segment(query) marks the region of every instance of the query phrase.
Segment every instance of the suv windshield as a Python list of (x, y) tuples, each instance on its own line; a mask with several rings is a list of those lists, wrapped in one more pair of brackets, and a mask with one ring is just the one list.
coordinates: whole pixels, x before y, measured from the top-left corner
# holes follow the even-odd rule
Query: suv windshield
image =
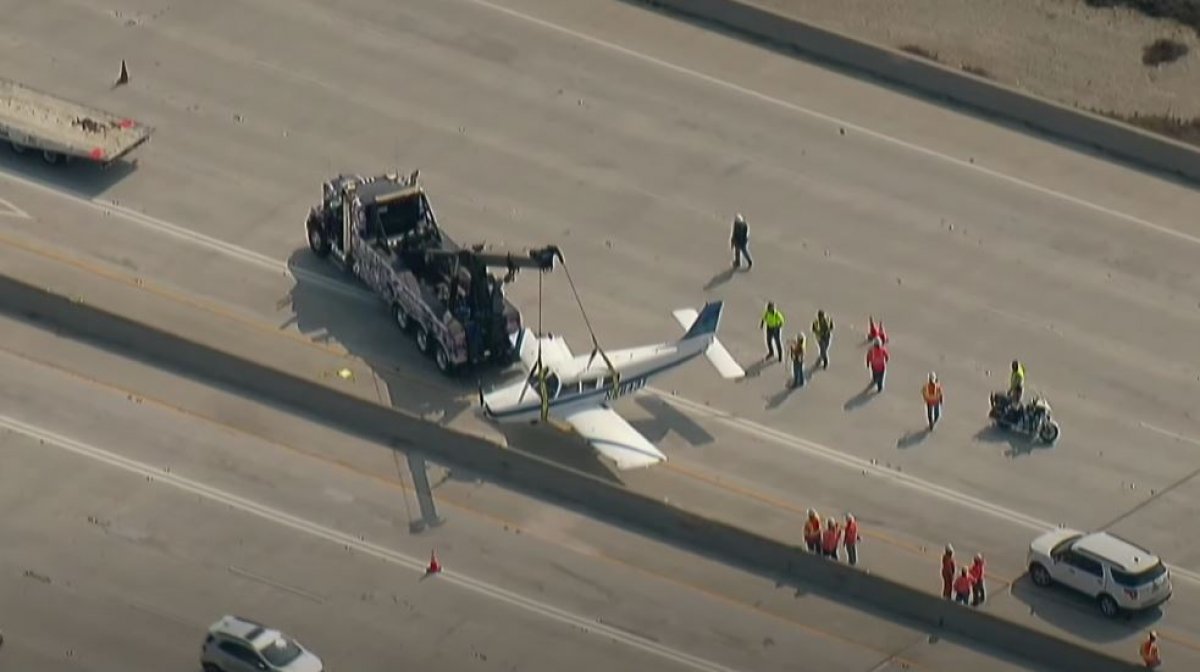
[(1166, 568), (1161, 561), (1147, 569), (1136, 573), (1125, 572), (1112, 567), (1111, 571), (1114, 581), (1120, 585), (1127, 587), (1134, 587), (1144, 585), (1153, 582), (1162, 576), (1167, 572)]
[(267, 661), (274, 667), (284, 667), (300, 656), (302, 652), (300, 648), (292, 641), (283, 637), (279, 637), (265, 646), (260, 652)]

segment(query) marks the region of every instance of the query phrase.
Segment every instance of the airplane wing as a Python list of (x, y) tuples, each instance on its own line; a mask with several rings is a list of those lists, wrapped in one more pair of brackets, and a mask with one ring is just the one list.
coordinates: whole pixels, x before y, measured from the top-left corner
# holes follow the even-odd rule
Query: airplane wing
[(604, 456), (614, 461), (619, 469), (626, 470), (651, 466), (667, 460), (666, 456), (648, 440), (612, 409), (604, 406), (596, 406), (577, 410), (569, 411), (560, 415), (555, 413), (558, 418), (572, 426), (589, 444)]
[(516, 346), (521, 361), (526, 371), (531, 371), (537, 362), (540, 344), (542, 363), (550, 370), (558, 370), (574, 360), (574, 356), (563, 338), (554, 336), (538, 337), (532, 329), (525, 328), (517, 336)]

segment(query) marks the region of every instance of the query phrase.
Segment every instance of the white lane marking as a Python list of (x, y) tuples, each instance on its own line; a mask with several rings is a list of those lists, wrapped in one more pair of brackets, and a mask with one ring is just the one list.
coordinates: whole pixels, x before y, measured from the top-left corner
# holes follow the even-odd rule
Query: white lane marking
[(346, 283), (303, 269), (294, 269), (279, 260), (120, 205), (114, 202), (99, 198), (89, 198), (56, 187), (39, 180), (22, 176), (0, 168), (0, 178), (33, 190), (73, 202), (110, 215), (116, 215), (133, 223), (177, 239), (203, 247), (226, 256), (272, 272), (279, 272), (325, 288), (351, 298), (375, 299), (369, 293)]
[(617, 53), (684, 75), (733, 92), (854, 131), (858, 133), (899, 147), (950, 163), (1035, 192), (1062, 200), (1192, 244), (1200, 245), (1200, 237), (1180, 231), (1046, 187), (928, 148), (891, 136), (707, 74), (658, 58), (486, 0), (465, 0), (474, 4)]
[[(957, 491), (871, 462), (806, 439), (801, 438), (650, 386), (643, 391), (696, 416), (720, 422), (738, 431), (759, 437), (804, 454), (880, 477), (900, 485), (1038, 532), (1050, 530), (1059, 525)], [(1168, 564), (1172, 574), (1200, 585), (1200, 572)], [(1167, 435), (1200, 445), (1200, 441), (1172, 433)], [(1146, 425), (1150, 429), (1162, 430)]]
[[(350, 548), (383, 561), (423, 574), (426, 566), (423, 560), (293, 515), (165, 470), (29, 424), (5, 415), (0, 415), (0, 427), (67, 451), (161, 483), (268, 521), (341, 546)], [(439, 580), (547, 618), (620, 643), (693, 669), (715, 672), (735, 672), (732, 668), (671, 648), (650, 640), (524, 596), (486, 582), (444, 569)]]
[(18, 207), (10, 201), (0, 198), (0, 217), (14, 217), (20, 219), (31, 219), (30, 215)]
[(645, 391), (678, 408), (693, 415), (719, 422), (742, 433), (758, 437), (792, 450), (855, 470), (863, 471), (901, 485), (989, 515), (1009, 523), (1013, 523), (1034, 531), (1044, 531), (1058, 527), (1058, 525), (957, 491), (871, 462), (867, 460), (732, 414), (670, 393), (654, 387), (646, 387)]
[[(656, 388), (645, 388), (645, 392), (650, 393), (693, 413), (719, 421), (741, 432), (767, 439), (789, 448), (851, 469), (864, 470), (910, 488), (1033, 530), (1047, 530), (1058, 526), (1039, 519), (903, 473), (877, 466), (866, 460), (766, 426)], [(303, 277), (332, 292), (373, 303), (376, 298), (368, 292), (349, 283), (299, 269), (289, 269), (286, 263), (235, 245), (117, 205), (79, 196), (30, 179), (10, 174), (0, 168), (0, 177), (64, 199), (73, 201), (117, 215), (152, 231), (157, 231), (272, 272), (282, 272), (297, 277)], [(1169, 565), (1173, 573), (1200, 583), (1200, 574)]]
[(1190, 444), (1200, 446), (1200, 439), (1195, 438), (1177, 433), (1145, 422), (1138, 423), (1146, 429), (1179, 441)]

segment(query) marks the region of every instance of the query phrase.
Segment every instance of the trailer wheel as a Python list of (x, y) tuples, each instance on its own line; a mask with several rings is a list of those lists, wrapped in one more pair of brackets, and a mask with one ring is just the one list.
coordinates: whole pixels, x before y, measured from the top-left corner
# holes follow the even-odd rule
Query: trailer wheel
[(64, 158), (62, 154), (48, 150), (43, 150), (42, 155), (43, 160), (48, 164), (55, 165), (62, 163)]

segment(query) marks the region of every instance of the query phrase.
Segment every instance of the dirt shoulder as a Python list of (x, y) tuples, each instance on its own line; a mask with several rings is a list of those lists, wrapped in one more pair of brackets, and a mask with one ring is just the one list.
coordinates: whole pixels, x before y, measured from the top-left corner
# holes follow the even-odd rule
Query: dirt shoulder
[[(916, 53), (953, 67), (959, 67), (1049, 99), (1124, 118), (1149, 128), (1200, 144), (1200, 124), (1189, 123), (1200, 116), (1200, 38), (1196, 29), (1176, 20), (1152, 18), (1124, 6), (1123, 0), (972, 0), (750, 0), (759, 6), (864, 40)], [(1152, 66), (1144, 63), (1147, 45), (1166, 39), (1168, 46), (1159, 45), (1158, 56), (1187, 48), (1176, 60)], [(1158, 0), (1160, 5), (1173, 4), (1200, 13), (1200, 0)]]

